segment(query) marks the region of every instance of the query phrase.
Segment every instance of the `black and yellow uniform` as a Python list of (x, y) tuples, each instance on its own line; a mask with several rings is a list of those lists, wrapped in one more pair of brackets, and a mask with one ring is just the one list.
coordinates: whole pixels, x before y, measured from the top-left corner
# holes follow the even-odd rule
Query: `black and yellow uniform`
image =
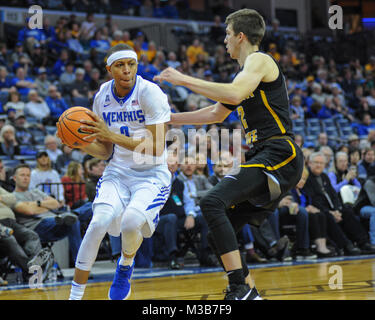
[[(247, 223), (258, 225), (276, 208), (282, 197), (298, 183), (301, 177), (303, 168), (303, 154), (299, 147), (294, 143), (291, 122), (289, 115), (289, 104), (286, 86), (284, 77), (276, 61), (274, 60), (279, 69), (279, 75), (276, 80), (268, 83), (261, 82), (254, 92), (249, 93), (249, 97), (236, 106), (222, 104), (231, 111), (237, 109), (239, 116), (246, 134), (246, 140), (250, 147), (250, 151), (246, 155), (246, 161), (223, 178), (201, 201), (201, 208), (211, 231), (211, 244), (214, 244), (220, 255), (238, 249), (234, 229), (239, 230), (241, 225)], [(250, 210), (242, 210), (241, 216), (231, 215), (229, 219), (225, 212), (234, 205), (243, 204), (244, 201)]]

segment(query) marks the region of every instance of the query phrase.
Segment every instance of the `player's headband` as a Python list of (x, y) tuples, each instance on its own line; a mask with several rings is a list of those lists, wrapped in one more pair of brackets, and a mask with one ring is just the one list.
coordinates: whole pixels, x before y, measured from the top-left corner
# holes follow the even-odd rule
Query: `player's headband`
[(107, 66), (111, 66), (114, 62), (120, 59), (133, 59), (137, 62), (137, 53), (131, 50), (121, 50), (123, 51), (118, 51), (111, 54), (107, 59)]

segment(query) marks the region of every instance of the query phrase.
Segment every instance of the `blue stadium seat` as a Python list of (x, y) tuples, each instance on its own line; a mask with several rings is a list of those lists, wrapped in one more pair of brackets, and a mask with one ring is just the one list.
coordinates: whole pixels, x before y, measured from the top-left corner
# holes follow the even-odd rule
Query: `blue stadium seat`
[(299, 134), (303, 136), (305, 136), (305, 131), (303, 127), (294, 127), (293, 130), (294, 134)]
[(308, 127), (320, 127), (320, 120), (316, 118), (310, 118), (312, 119), (307, 119), (307, 123)]
[(18, 155), (14, 156), (14, 159), (17, 160), (21, 161), (23, 160), (27, 161), (25, 160), (35, 160), (36, 156), (36, 151), (34, 155)]
[(337, 136), (338, 134), (336, 127), (328, 127), (324, 129), (326, 130), (325, 131), (329, 138), (330, 135), (331, 136)]
[(3, 163), (5, 167), (9, 168), (13, 168), (17, 166), (20, 162), (20, 161), (15, 159), (13, 160), (3, 160)]
[(293, 120), (292, 121), (293, 127), (304, 127), (305, 125), (304, 120), (300, 119), (295, 119)]
[(25, 163), (29, 165), (31, 168), (32, 169), (36, 168), (36, 164), (37, 164), (36, 160), (26, 160)]
[(353, 132), (352, 128), (350, 127), (343, 127), (339, 130), (341, 130), (341, 134), (344, 136), (348, 136), (352, 134)]
[(345, 127), (350, 126), (350, 123), (348, 119), (344, 118), (340, 119), (339, 119), (335, 122), (337, 123), (339, 127)]
[(26, 121), (31, 124), (36, 123), (40, 122), (38, 120), (38, 119), (35, 118), (30, 116), (26, 116)]
[(308, 127), (307, 130), (308, 135), (311, 135), (318, 136), (320, 132), (321, 132), (320, 127)]
[(328, 118), (327, 119), (323, 119), (322, 122), (323, 122), (325, 127), (334, 127), (335, 125), (334, 121), (332, 120), (334, 119)]
[(11, 158), (9, 156), (5, 155), (0, 155), (0, 160), (11, 160)]

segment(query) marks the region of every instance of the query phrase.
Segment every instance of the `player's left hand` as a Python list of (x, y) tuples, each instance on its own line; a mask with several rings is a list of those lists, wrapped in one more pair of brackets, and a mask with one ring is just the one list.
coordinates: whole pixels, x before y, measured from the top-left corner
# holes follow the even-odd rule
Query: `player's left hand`
[(153, 78), (154, 81), (161, 81), (159, 82), (165, 81), (173, 84), (174, 85), (182, 85), (183, 83), (183, 81), (184, 75), (175, 69), (171, 67), (169, 67), (164, 70), (158, 75)]
[(88, 140), (93, 137), (94, 137), (103, 141), (111, 141), (110, 139), (112, 134), (110, 130), (108, 128), (103, 120), (98, 117), (95, 113), (88, 111), (87, 112), (94, 120), (95, 121), (89, 120), (82, 120), (80, 121), (82, 124), (80, 128), (83, 131), (91, 134), (82, 139), (87, 140)]

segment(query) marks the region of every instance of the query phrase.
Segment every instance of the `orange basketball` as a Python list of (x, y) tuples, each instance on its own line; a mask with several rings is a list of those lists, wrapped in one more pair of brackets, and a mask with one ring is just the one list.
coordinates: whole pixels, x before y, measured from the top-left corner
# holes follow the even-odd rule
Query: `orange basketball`
[(56, 125), (57, 127), (57, 136), (61, 139), (62, 143), (67, 145), (72, 148), (80, 148), (85, 146), (93, 142), (94, 138), (87, 140), (82, 139), (90, 134), (89, 133), (81, 132), (80, 127), (82, 124), (79, 120), (94, 120), (90, 115), (85, 112), (90, 110), (84, 107), (76, 106), (66, 110), (60, 117)]

